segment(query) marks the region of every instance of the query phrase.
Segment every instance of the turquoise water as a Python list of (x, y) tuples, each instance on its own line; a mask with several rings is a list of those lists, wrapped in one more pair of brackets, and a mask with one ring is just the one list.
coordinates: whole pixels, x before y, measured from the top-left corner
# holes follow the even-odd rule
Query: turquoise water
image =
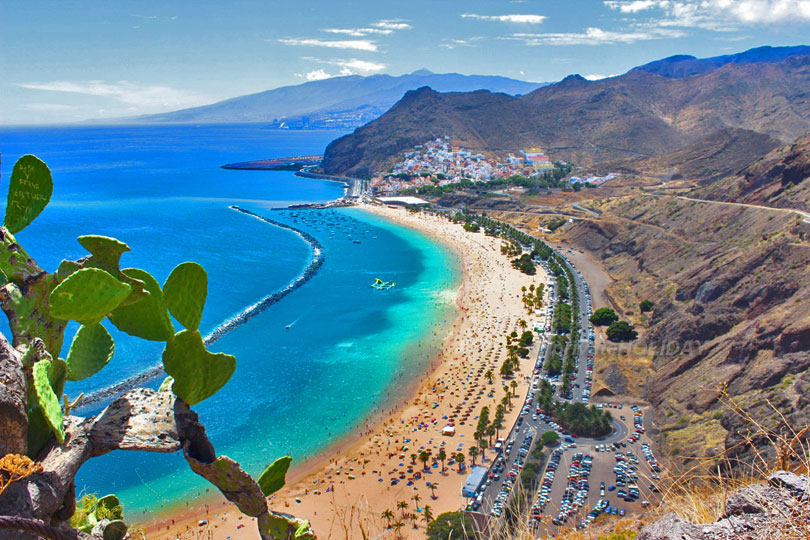
[[(200, 262), (209, 271), (209, 293), (201, 329), (205, 332), (296, 278), (309, 261), (311, 248), (296, 235), (228, 209), (231, 203), (305, 230), (322, 242), (326, 259), (323, 268), (311, 281), (213, 345), (211, 349), (237, 355), (237, 372), (221, 392), (196, 407), (218, 452), (239, 460), (250, 474), (258, 474), (272, 459), (289, 453), (300, 463), (347, 433), (403, 390), (406, 382), (426, 369), (456, 312), (452, 300), (460, 279), (459, 265), (452, 253), (420, 234), (357, 209), (291, 212), (270, 210), (297, 202), (330, 200), (342, 195), (340, 184), (298, 178), (287, 172), (224, 171), (219, 164), (256, 158), (318, 153), (338, 132), (285, 132), (242, 126), (101, 127), (0, 130), (3, 182), (18, 156), (32, 152), (48, 162), (56, 183), (52, 202), (35, 223), (16, 237), (44, 268), (53, 269), (62, 258), (75, 258), (85, 254), (74, 238), (82, 234), (103, 234), (116, 237), (132, 246), (122, 265), (146, 268), (162, 282), (175, 265), (188, 259)], [(115, 452), (86, 463), (77, 479), (77, 491), (119, 494), (130, 517), (191, 499), (210, 486), (190, 471), (181, 455)], [(116, 354), (109, 366), (93, 378), (66, 386), (69, 396), (106, 387), (159, 362), (161, 345), (130, 338), (107, 325), (116, 340)], [(379, 291), (368, 286), (377, 278), (398, 283), (393, 290)]]

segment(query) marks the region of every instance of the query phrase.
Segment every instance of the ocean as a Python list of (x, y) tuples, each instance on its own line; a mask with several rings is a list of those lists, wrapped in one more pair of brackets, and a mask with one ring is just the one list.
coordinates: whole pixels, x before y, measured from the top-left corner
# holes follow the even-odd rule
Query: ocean
[[(237, 373), (219, 393), (194, 407), (218, 453), (236, 459), (253, 476), (282, 454), (304, 462), (362, 424), (364, 419), (390, 405), (416, 376), (426, 371), (455, 317), (454, 292), (461, 283), (460, 263), (451, 251), (416, 231), (399, 226), (358, 209), (277, 211), (293, 203), (327, 201), (341, 196), (343, 187), (337, 183), (296, 177), (292, 172), (221, 170), (223, 163), (265, 158), (319, 153), (341, 132), (269, 130), (257, 125), (117, 126), (0, 128), (0, 183), (7, 182), (16, 158), (30, 152), (47, 162), (54, 176), (54, 194), (49, 206), (32, 225), (15, 236), (44, 269), (54, 270), (61, 260), (86, 255), (75, 238), (85, 233), (117, 237), (133, 249), (122, 258), (122, 267), (141, 267), (163, 282), (175, 265), (192, 259), (208, 270), (209, 292), (200, 329), (205, 333), (296, 279), (312, 258), (312, 248), (296, 234), (227, 208), (233, 204), (308, 232), (322, 244), (326, 262), (314, 278), (213, 344), (210, 349), (236, 355)], [(89, 461), (77, 476), (77, 493), (118, 494), (130, 520), (186, 502), (215, 488), (190, 471), (181, 455), (118, 451)], [(116, 342), (115, 357), (105, 369), (88, 380), (66, 384), (68, 398), (107, 387), (160, 363), (161, 344), (129, 337), (105, 322)], [(397, 283), (387, 291), (370, 287), (376, 278)], [(96, 414), (106, 402), (79, 412), (86, 415)], [(61, 355), (66, 356), (70, 341), (69, 335)], [(162, 376), (146, 385), (156, 388)], [(0, 331), (10, 336), (5, 320)]]

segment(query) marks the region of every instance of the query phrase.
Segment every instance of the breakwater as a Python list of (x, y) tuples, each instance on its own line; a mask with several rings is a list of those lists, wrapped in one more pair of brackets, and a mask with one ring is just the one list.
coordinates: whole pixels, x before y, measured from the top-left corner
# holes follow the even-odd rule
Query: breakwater
[[(230, 332), (247, 322), (295, 290), (299, 288), (316, 275), (325, 261), (324, 251), (323, 247), (315, 237), (304, 231), (278, 221), (264, 217), (248, 210), (232, 205), (230, 209), (269, 224), (292, 232), (300, 237), (309, 244), (312, 250), (312, 257), (309, 263), (297, 277), (285, 287), (264, 297), (257, 302), (247, 307), (234, 316), (223, 322), (204, 337), (204, 344), (211, 345)], [(151, 367), (144, 371), (115, 384), (86, 395), (77, 403), (76, 410), (112, 398), (165, 374), (162, 363)]]

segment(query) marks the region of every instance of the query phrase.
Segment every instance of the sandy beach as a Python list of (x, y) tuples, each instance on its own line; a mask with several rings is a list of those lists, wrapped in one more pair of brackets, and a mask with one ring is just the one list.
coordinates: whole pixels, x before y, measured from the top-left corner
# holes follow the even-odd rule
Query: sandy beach
[[(290, 473), (287, 486), (270, 500), (271, 508), (310, 520), (319, 538), (395, 538), (396, 532), (387, 526), (401, 521), (400, 534), (405, 538), (425, 538), (425, 508), (435, 517), (444, 512), (462, 509), (466, 503), (460, 492), (473, 464), (468, 450), (476, 444), (473, 435), (481, 409), (488, 405), (491, 418), (512, 380), (519, 383), (499, 436), (505, 437), (516, 418), (528, 390), (528, 382), (539, 345), (537, 340), (513, 379), (503, 379), (498, 372), (506, 356), (506, 336), (514, 331), (521, 332), (520, 321), (524, 319), (531, 329), (541, 316), (530, 315), (523, 303), (521, 288), (548, 280), (539, 268), (537, 276), (527, 276), (512, 268), (507, 258), (500, 253), (501, 240), (469, 232), (443, 218), (377, 206), (364, 206), (366, 210), (421, 231), (450, 246), (461, 258), (465, 278), (456, 298), (460, 313), (434, 363), (413, 382), (413, 389), (399, 405), (364, 424), (367, 428), (346, 438)], [(243, 516), (219, 495), (154, 522), (140, 524), (146, 527), (148, 538), (165, 539), (182, 538), (247, 539), (259, 538), (252, 519)], [(466, 469), (461, 473), (453, 458), (458, 452), (464, 453)], [(431, 455), (426, 465), (412, 456), (428, 451)], [(454, 425), (455, 435), (442, 436), (443, 427)], [(443, 464), (438, 455), (443, 448), (447, 456)], [(494, 376), (491, 384), (485, 375), (490, 370)], [(383, 513), (390, 510), (393, 517), (383, 518)], [(494, 453), (486, 451), (487, 464)]]

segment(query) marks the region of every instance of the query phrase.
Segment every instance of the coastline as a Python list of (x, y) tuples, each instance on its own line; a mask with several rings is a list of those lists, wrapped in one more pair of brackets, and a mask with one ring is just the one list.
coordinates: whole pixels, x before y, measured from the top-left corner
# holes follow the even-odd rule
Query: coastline
[[(441, 349), (423, 372), (416, 374), (391, 402), (382, 404), (380, 411), (367, 417), (355, 430), (291, 470), (286, 487), (271, 499), (271, 508), (311, 520), (320, 538), (338, 535), (348, 538), (374, 531), (385, 532), (385, 525), (380, 517), (380, 503), (391, 505), (392, 485), (383, 480), (383, 468), (392, 457), (391, 451), (386, 457), (380, 453), (381, 441), (387, 439), (386, 450), (394, 443), (397, 464), (405, 464), (401, 441), (410, 433), (412, 418), (449, 411), (449, 404), (441, 401), (453, 395), (453, 391), (436, 398), (437, 382), (448, 386), (447, 381), (468, 369), (466, 361), (458, 357), (473, 344), (480, 354), (483, 345), (472, 337), (484, 333), (481, 320), (469, 320), (480, 310), (471, 311), (471, 307), (480, 304), (486, 291), (470, 281), (486, 275), (484, 269), (498, 268), (517, 290), (510, 290), (508, 296), (518, 295), (521, 284), (540, 281), (514, 271), (496, 247), (500, 241), (480, 235), (473, 236), (441, 218), (406, 214), (404, 210), (361, 206), (365, 210), (404, 226), (418, 230), (450, 248), (461, 259), (462, 281), (455, 298), (458, 313), (443, 340)], [(254, 523), (216, 494), (196, 502), (197, 508), (176, 508), (153, 516), (151, 524), (143, 523), (150, 538), (175, 538), (187, 531), (201, 531), (196, 523), (206, 519), (205, 531), (213, 530), (216, 538), (226, 534), (233, 539), (257, 537)], [(459, 489), (468, 472), (458, 474), (453, 467), (436, 475), (436, 500), (424, 489), (420, 496), (432, 506), (434, 515), (444, 511), (457, 509), (463, 504)], [(501, 321), (504, 331), (516, 328), (522, 306), (505, 321)], [(501, 282), (500, 304), (495, 291), (491, 302), (485, 303), (496, 311), (503, 303), (505, 284)], [(409, 499), (419, 488), (409, 488), (405, 497), (401, 488), (394, 488), (394, 498)], [(471, 433), (462, 433), (446, 442), (462, 443), (472, 442)], [(507, 413), (506, 424), (510, 425), (519, 410), (515, 407)], [(424, 537), (424, 526), (419, 527), (406, 537)], [(528, 373), (534, 360), (522, 362), (523, 373)], [(434, 418), (431, 428), (442, 427), (441, 421)], [(484, 383), (480, 393), (486, 388), (500, 390), (500, 384), (489, 387)], [(521, 381), (519, 395), (527, 388), (525, 381)]]

